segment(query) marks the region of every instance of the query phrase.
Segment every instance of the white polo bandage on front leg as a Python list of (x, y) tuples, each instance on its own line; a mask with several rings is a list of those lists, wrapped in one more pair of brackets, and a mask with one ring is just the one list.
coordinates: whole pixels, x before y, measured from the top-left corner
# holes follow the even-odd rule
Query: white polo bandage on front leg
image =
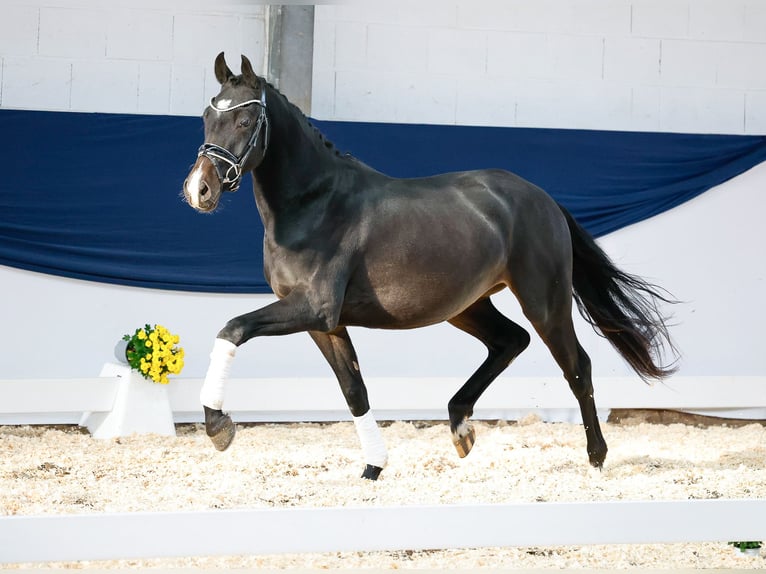
[(232, 342), (222, 339), (216, 338), (210, 357), (210, 363), (208, 369), (200, 394), (200, 400), (203, 405), (212, 409), (221, 410), (223, 403), (225, 385), (229, 377), (230, 370), (237, 348)]
[(356, 430), (360, 440), (365, 459), (366, 464), (383, 468), (387, 465), (387, 451), (379, 428), (371, 410), (363, 415), (358, 417), (353, 417)]

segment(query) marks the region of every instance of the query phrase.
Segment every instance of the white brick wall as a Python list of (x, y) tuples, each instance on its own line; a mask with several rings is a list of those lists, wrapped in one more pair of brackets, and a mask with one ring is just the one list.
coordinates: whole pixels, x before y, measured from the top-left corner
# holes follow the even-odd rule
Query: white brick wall
[(546, 127), (766, 134), (766, 0), (457, 0), (434, 3), (420, 0), (408, 3), (350, 2), (344, 5), (316, 6), (315, 46), (312, 115), (324, 119)]
[(169, 61), (173, 59), (174, 35), (174, 15), (170, 13), (139, 11), (122, 9), (116, 10), (109, 14), (107, 33), (106, 57), (110, 59), (152, 61)]
[(2, 18), (0, 18), (0, 53), (4, 56), (22, 56), (36, 53), (38, 37), (37, 32), (39, 24), (39, 10), (33, 6), (19, 5), (5, 5), (1, 3), (2, 11)]
[[(70, 109), (77, 111), (102, 112), (108, 112), (118, 109), (124, 112), (131, 113), (137, 112), (139, 77), (139, 63), (134, 61), (76, 60), (72, 65), (70, 101)], [(99, 89), (99, 86), (108, 86), (108, 90)]]
[(750, 133), (766, 134), (766, 91), (750, 91), (746, 93), (745, 116), (745, 120), (746, 130)]
[(263, 69), (265, 33), (265, 6), (237, 0), (209, 2), (198, 0), (113, 0), (106, 2), (95, 0), (0, 0), (0, 107), (30, 109), (189, 115), (199, 115), (209, 97), (217, 91), (212, 64), (217, 52), (226, 51), (232, 68), (238, 69), (240, 53), (248, 55), (258, 73)]
[[(339, 5), (316, 5), (312, 115), (324, 119), (669, 131), (766, 134), (766, 0), (424, 0), (381, 2), (348, 0)], [(234, 69), (240, 52), (249, 55), (258, 71), (262, 71), (266, 39), (264, 6), (241, 0), (210, 2), (199, 0), (0, 0), (0, 107), (12, 108), (197, 115), (216, 89), (211, 63), (218, 51), (225, 50)]]
[(72, 64), (68, 61), (43, 58), (8, 57), (3, 59), (3, 106), (30, 109), (69, 109), (71, 100)]
[(749, 42), (766, 42), (766, 2), (760, 1), (752, 1), (745, 4), (744, 15), (744, 36), (743, 40)]
[(689, 0), (642, 0), (634, 3), (631, 7), (631, 33), (637, 37), (662, 38), (688, 38), (689, 26)]

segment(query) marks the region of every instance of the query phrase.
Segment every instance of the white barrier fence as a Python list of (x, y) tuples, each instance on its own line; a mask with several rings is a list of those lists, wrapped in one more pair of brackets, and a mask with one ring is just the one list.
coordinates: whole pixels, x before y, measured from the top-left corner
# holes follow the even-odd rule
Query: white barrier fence
[[(766, 377), (674, 377), (665, 382), (649, 385), (630, 377), (598, 378), (594, 381), (596, 403), (599, 409), (669, 409), (740, 418), (766, 419)], [(350, 415), (336, 382), (329, 378), (309, 379), (233, 379), (228, 383), (224, 406), (237, 421), (270, 422), (350, 420)], [(77, 424), (85, 413), (109, 412), (115, 407), (120, 381), (120, 376), (60, 380), (0, 380), (0, 424)], [(473, 418), (483, 420), (516, 419), (520, 411), (543, 411), (564, 416), (571, 410), (575, 421), (580, 419), (576, 401), (563, 378), (524, 378), (500, 377), (493, 383), (476, 405)], [(371, 405), (378, 420), (447, 420), (447, 401), (465, 381), (457, 378), (384, 379), (374, 378), (367, 381)], [(203, 380), (179, 378), (167, 385), (169, 403), (175, 422), (200, 422), (203, 418), (198, 394)]]
[(766, 539), (766, 500), (695, 500), (677, 501), (560, 503), (534, 503), (499, 505), (462, 505), (359, 508), (272, 509), (166, 513), (141, 513), (8, 517), (0, 519), (0, 562), (102, 560), (156, 557), (238, 555), (350, 551), (417, 550), (484, 547), (686, 542)]
[[(143, 558), (187, 556), (389, 550), (414, 550), (506, 546), (635, 543), (660, 543), (766, 539), (766, 500), (691, 500), (677, 501), (561, 503), (352, 508), (303, 508), (164, 513), (139, 513), (0, 517), (0, 563)], [(601, 379), (595, 381), (597, 404), (603, 409), (626, 408), (672, 409), (757, 419), (766, 417), (766, 377), (678, 377), (650, 387), (635, 379)], [(0, 424), (26, 424), (77, 423), (84, 413), (108, 413), (115, 408), (121, 382), (119, 376), (72, 380), (0, 380)], [(350, 418), (336, 383), (329, 379), (301, 380), (231, 380), (225, 401), (238, 421), (346, 420)], [(447, 401), (463, 381), (456, 379), (371, 380), (367, 383), (378, 420), (408, 419), (445, 420)], [(563, 380), (498, 379), (476, 406), (476, 419), (512, 419), (530, 410), (556, 414), (576, 412), (576, 403)], [(178, 379), (168, 386), (168, 400), (176, 422), (201, 421), (198, 397), (201, 380)]]

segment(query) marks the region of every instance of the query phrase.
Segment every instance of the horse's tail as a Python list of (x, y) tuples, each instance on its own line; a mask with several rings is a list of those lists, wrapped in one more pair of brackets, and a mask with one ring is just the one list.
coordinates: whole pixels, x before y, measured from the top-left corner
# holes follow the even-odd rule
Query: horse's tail
[[(642, 379), (658, 379), (672, 374), (676, 369), (673, 365), (678, 355), (669, 334), (665, 318), (657, 308), (660, 303), (676, 303), (666, 291), (633, 275), (620, 271), (590, 235), (563, 206), (559, 206), (565, 217), (570, 231), (573, 253), (573, 281), (574, 299), (581, 315), (609, 341)], [(667, 351), (673, 355), (673, 361), (668, 365), (658, 364)]]

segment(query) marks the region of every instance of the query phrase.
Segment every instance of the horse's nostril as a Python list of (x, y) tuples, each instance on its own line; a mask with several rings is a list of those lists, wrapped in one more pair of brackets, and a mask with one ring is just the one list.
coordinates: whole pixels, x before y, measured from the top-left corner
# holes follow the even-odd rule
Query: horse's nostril
[(210, 189), (206, 182), (204, 181), (200, 181), (199, 186), (199, 197), (204, 198), (210, 194)]

